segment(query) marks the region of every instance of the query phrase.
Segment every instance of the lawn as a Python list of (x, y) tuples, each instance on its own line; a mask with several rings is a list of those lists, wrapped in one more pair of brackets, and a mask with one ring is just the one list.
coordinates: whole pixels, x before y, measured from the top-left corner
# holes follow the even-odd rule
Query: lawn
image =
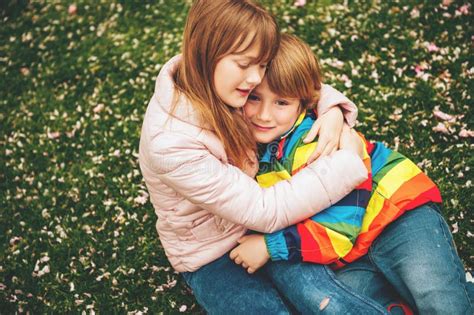
[[(9, 0), (0, 2), (0, 71), (3, 75), (0, 86), (0, 313), (28, 312), (35, 313), (93, 312), (138, 314), (147, 313), (201, 312), (192, 295), (168, 264), (155, 230), (155, 218), (137, 162), (138, 144), (142, 118), (153, 91), (154, 81), (162, 65), (179, 51), (182, 31), (190, 1), (91, 1), (38, 1)], [(278, 17), (282, 30), (299, 35), (310, 44), (321, 60), (327, 82), (341, 90), (357, 104), (360, 110), (358, 128), (370, 139), (382, 141), (410, 157), (432, 177), (441, 189), (444, 199), (443, 213), (452, 229), (459, 252), (467, 268), (474, 268), (473, 139), (474, 135), (473, 94), (474, 66), (472, 8), (468, 1), (361, 1), (310, 1), (303, 7), (295, 7), (292, 1), (267, 1), (263, 4)]]

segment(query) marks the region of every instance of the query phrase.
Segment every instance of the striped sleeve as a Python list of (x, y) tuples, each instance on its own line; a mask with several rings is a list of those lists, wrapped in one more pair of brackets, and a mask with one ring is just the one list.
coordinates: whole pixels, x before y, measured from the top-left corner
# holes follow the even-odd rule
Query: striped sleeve
[(337, 203), (312, 217), (295, 225), (274, 233), (265, 235), (265, 239), (268, 251), (272, 260), (279, 260), (302, 261), (324, 264), (329, 264), (345, 256), (352, 248), (361, 230), (363, 217), (370, 198), (372, 188), (371, 165), (370, 158), (366, 149), (364, 160), (369, 175), (367, 180), (361, 184), (354, 190)]

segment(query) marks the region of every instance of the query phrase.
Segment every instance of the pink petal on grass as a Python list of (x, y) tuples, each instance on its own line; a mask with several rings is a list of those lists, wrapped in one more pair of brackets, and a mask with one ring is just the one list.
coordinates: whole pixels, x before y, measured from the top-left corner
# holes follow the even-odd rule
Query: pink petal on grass
[(455, 116), (448, 114), (445, 113), (435, 108), (433, 111), (433, 115), (438, 118), (445, 121), (451, 121), (455, 119)]
[(95, 113), (99, 113), (100, 112), (105, 108), (104, 104), (100, 104), (96, 105), (93, 109), (94, 114)]
[(459, 136), (464, 138), (473, 137), (474, 137), (474, 131), (470, 130), (463, 129), (459, 132)]
[(466, 4), (464, 5), (459, 8), (459, 12), (464, 15), (468, 15), (470, 10), (470, 5), (468, 4)]
[(144, 191), (141, 191), (141, 195), (138, 196), (134, 198), (134, 202), (138, 204), (143, 205), (148, 201), (148, 197), (149, 197), (148, 193)]
[(442, 3), (443, 6), (447, 7), (454, 1), (452, 0), (443, 0)]
[(456, 234), (459, 230), (458, 224), (457, 222), (453, 224), (452, 225), (452, 234)]
[(306, 0), (296, 0), (294, 3), (295, 6), (300, 7), (304, 6), (306, 4)]
[(58, 131), (54, 132), (48, 132), (47, 135), (49, 139), (55, 139), (60, 137), (60, 132), (56, 132)]
[(474, 279), (470, 272), (466, 272), (466, 282), (474, 283)]
[(71, 15), (75, 15), (77, 12), (77, 5), (75, 4), (71, 4), (70, 6), (69, 4), (68, 10), (68, 14)]
[(433, 131), (438, 132), (445, 134), (449, 134), (449, 131), (445, 125), (446, 124), (444, 124), (440, 122), (439, 124), (432, 128)]
[(21, 67), (23, 68), (20, 68), (20, 71), (23, 76), (27, 76), (31, 73), (30, 72), (29, 68), (25, 67)]
[(427, 46), (428, 51), (431, 52), (435, 52), (439, 51), (439, 47), (435, 46), (437, 45), (433, 43), (429, 43)]
[(414, 68), (415, 71), (417, 75), (421, 75), (424, 74), (425, 67), (424, 69), (424, 67), (420, 65), (416, 65)]
[(420, 16), (420, 12), (417, 8), (413, 8), (411, 12), (410, 13), (411, 18), (418, 18)]

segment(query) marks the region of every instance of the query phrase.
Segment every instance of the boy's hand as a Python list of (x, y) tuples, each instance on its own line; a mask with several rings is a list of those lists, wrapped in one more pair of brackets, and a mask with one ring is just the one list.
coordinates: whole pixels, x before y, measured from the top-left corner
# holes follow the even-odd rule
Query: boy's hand
[(323, 115), (318, 118), (305, 138), (303, 143), (309, 143), (313, 141), (319, 133), (318, 143), (316, 149), (309, 158), (307, 163), (309, 164), (321, 156), (329, 155), (330, 154), (338, 149), (339, 140), (341, 135), (344, 121), (343, 113), (339, 107), (335, 106)]
[(364, 158), (364, 144), (362, 140), (355, 130), (350, 128), (347, 124), (344, 124), (344, 125), (340, 140), (340, 148), (342, 149), (346, 149), (350, 150), (354, 152), (362, 159)]
[(255, 234), (251, 235), (242, 236), (238, 241), (240, 245), (239, 245), (230, 252), (230, 257), (236, 264), (240, 264), (251, 274), (253, 273), (263, 266), (270, 258), (266, 246), (265, 240), (263, 235), (259, 234)]

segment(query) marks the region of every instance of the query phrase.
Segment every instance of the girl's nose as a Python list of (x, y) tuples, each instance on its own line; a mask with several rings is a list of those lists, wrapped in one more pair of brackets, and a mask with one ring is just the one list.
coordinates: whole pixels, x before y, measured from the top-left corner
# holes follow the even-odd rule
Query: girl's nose
[(261, 68), (260, 65), (254, 65), (249, 68), (249, 72), (246, 80), (249, 85), (251, 85), (255, 86), (261, 83), (262, 80), (264, 75), (264, 69)]

